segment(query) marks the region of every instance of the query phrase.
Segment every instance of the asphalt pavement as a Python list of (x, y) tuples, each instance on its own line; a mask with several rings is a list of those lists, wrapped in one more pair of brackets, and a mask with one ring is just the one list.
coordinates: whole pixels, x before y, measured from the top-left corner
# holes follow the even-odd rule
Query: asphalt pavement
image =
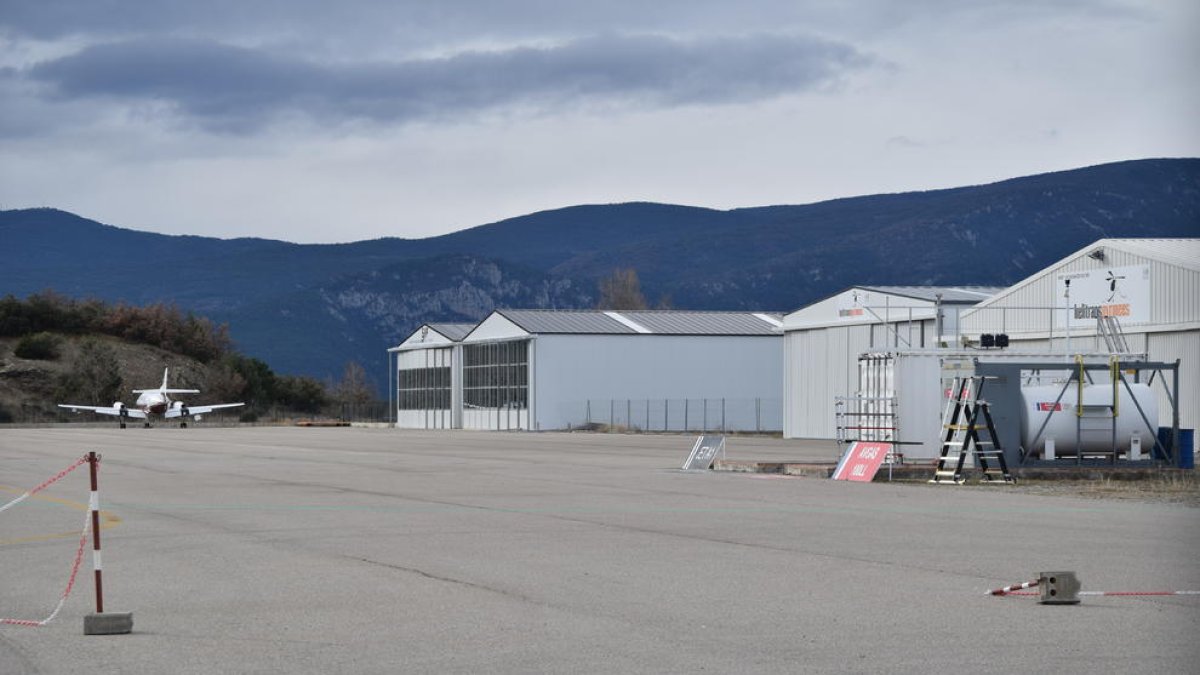
[[(847, 483), (811, 478), (678, 470), (695, 437), (548, 433), (423, 432), (348, 428), (194, 428), (139, 429), (52, 428), (0, 430), (0, 505), (53, 475), (89, 450), (99, 451), (105, 610), (135, 615), (129, 635), (83, 636), (84, 615), (94, 610), (90, 554), (60, 615), (42, 629), (0, 624), (0, 673), (843, 673), (1193, 673), (1200, 658), (1200, 596), (1086, 597), (1079, 606), (1042, 606), (1030, 597), (987, 597), (984, 591), (1059, 570), (1076, 571), (1086, 591), (1200, 590), (1200, 510), (1188, 506), (1022, 494), (997, 486), (944, 486)], [(0, 514), (0, 618), (41, 619), (53, 609), (67, 581), (88, 502), (85, 466), (36, 496)], [(829, 444), (732, 436), (730, 458), (768, 461), (832, 460)]]

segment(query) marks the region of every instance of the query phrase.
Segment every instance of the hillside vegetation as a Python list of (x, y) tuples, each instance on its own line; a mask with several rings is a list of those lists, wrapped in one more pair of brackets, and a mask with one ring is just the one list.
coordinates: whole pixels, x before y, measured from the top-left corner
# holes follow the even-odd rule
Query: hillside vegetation
[(263, 361), (236, 353), (230, 346), (226, 327), (168, 305), (158, 304), (146, 307), (106, 304), (97, 300), (78, 301), (51, 293), (40, 293), (23, 300), (10, 296), (0, 298), (0, 422), (25, 421), (39, 422), (68, 420), (74, 417), (55, 404), (108, 405), (118, 400), (132, 403), (131, 389), (157, 387), (164, 368), (171, 368), (171, 387), (200, 389), (205, 402), (247, 402), (247, 407), (236, 414), (250, 421), (266, 413), (317, 415), (339, 399), (361, 402), (371, 397), (343, 382), (331, 388), (308, 376), (278, 375)]

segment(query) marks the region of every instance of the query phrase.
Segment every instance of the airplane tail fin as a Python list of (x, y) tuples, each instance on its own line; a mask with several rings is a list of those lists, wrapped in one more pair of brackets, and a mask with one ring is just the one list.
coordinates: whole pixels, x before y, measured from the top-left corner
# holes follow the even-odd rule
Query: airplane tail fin
[(200, 391), (196, 389), (172, 389), (168, 387), (169, 367), (165, 367), (162, 383), (158, 389), (134, 389), (132, 393), (139, 393), (155, 392), (167, 394), (196, 393)]

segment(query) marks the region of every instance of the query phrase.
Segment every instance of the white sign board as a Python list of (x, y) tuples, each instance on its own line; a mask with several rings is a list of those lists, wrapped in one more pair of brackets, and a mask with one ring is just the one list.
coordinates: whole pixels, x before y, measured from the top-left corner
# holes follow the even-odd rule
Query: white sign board
[(1069, 316), (1070, 327), (1094, 327), (1099, 316), (1114, 316), (1124, 325), (1150, 322), (1150, 266), (1141, 265), (1057, 274), (1056, 290), (1059, 305), (1071, 309), (1056, 313), (1056, 326), (1063, 326), (1063, 316)]
[(868, 319), (869, 315), (865, 307), (869, 306), (870, 298), (870, 293), (859, 289), (852, 289), (838, 297), (837, 304), (837, 315), (839, 320), (859, 320)]
[(688, 457), (682, 466), (682, 470), (707, 470), (711, 468), (718, 455), (724, 455), (725, 437), (716, 435), (705, 435), (698, 437)]

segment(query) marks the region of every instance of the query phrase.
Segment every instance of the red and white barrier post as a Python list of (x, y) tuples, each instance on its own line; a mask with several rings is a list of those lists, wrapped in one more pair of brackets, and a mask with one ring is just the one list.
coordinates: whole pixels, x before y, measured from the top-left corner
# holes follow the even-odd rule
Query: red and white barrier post
[(90, 471), (90, 483), (89, 508), (92, 522), (93, 558), (94, 579), (96, 599), (96, 614), (103, 613), (101, 541), (99, 522), (98, 469), (99, 458), (93, 450), (87, 455)]
[(89, 508), (91, 516), (93, 547), (93, 562), (96, 599), (96, 614), (85, 615), (84, 628), (84, 635), (123, 634), (132, 632), (132, 613), (104, 613), (103, 604), (102, 569), (99, 496), (98, 489), (98, 471), (100, 456), (91, 450), (86, 457), (90, 467), (90, 485)]

